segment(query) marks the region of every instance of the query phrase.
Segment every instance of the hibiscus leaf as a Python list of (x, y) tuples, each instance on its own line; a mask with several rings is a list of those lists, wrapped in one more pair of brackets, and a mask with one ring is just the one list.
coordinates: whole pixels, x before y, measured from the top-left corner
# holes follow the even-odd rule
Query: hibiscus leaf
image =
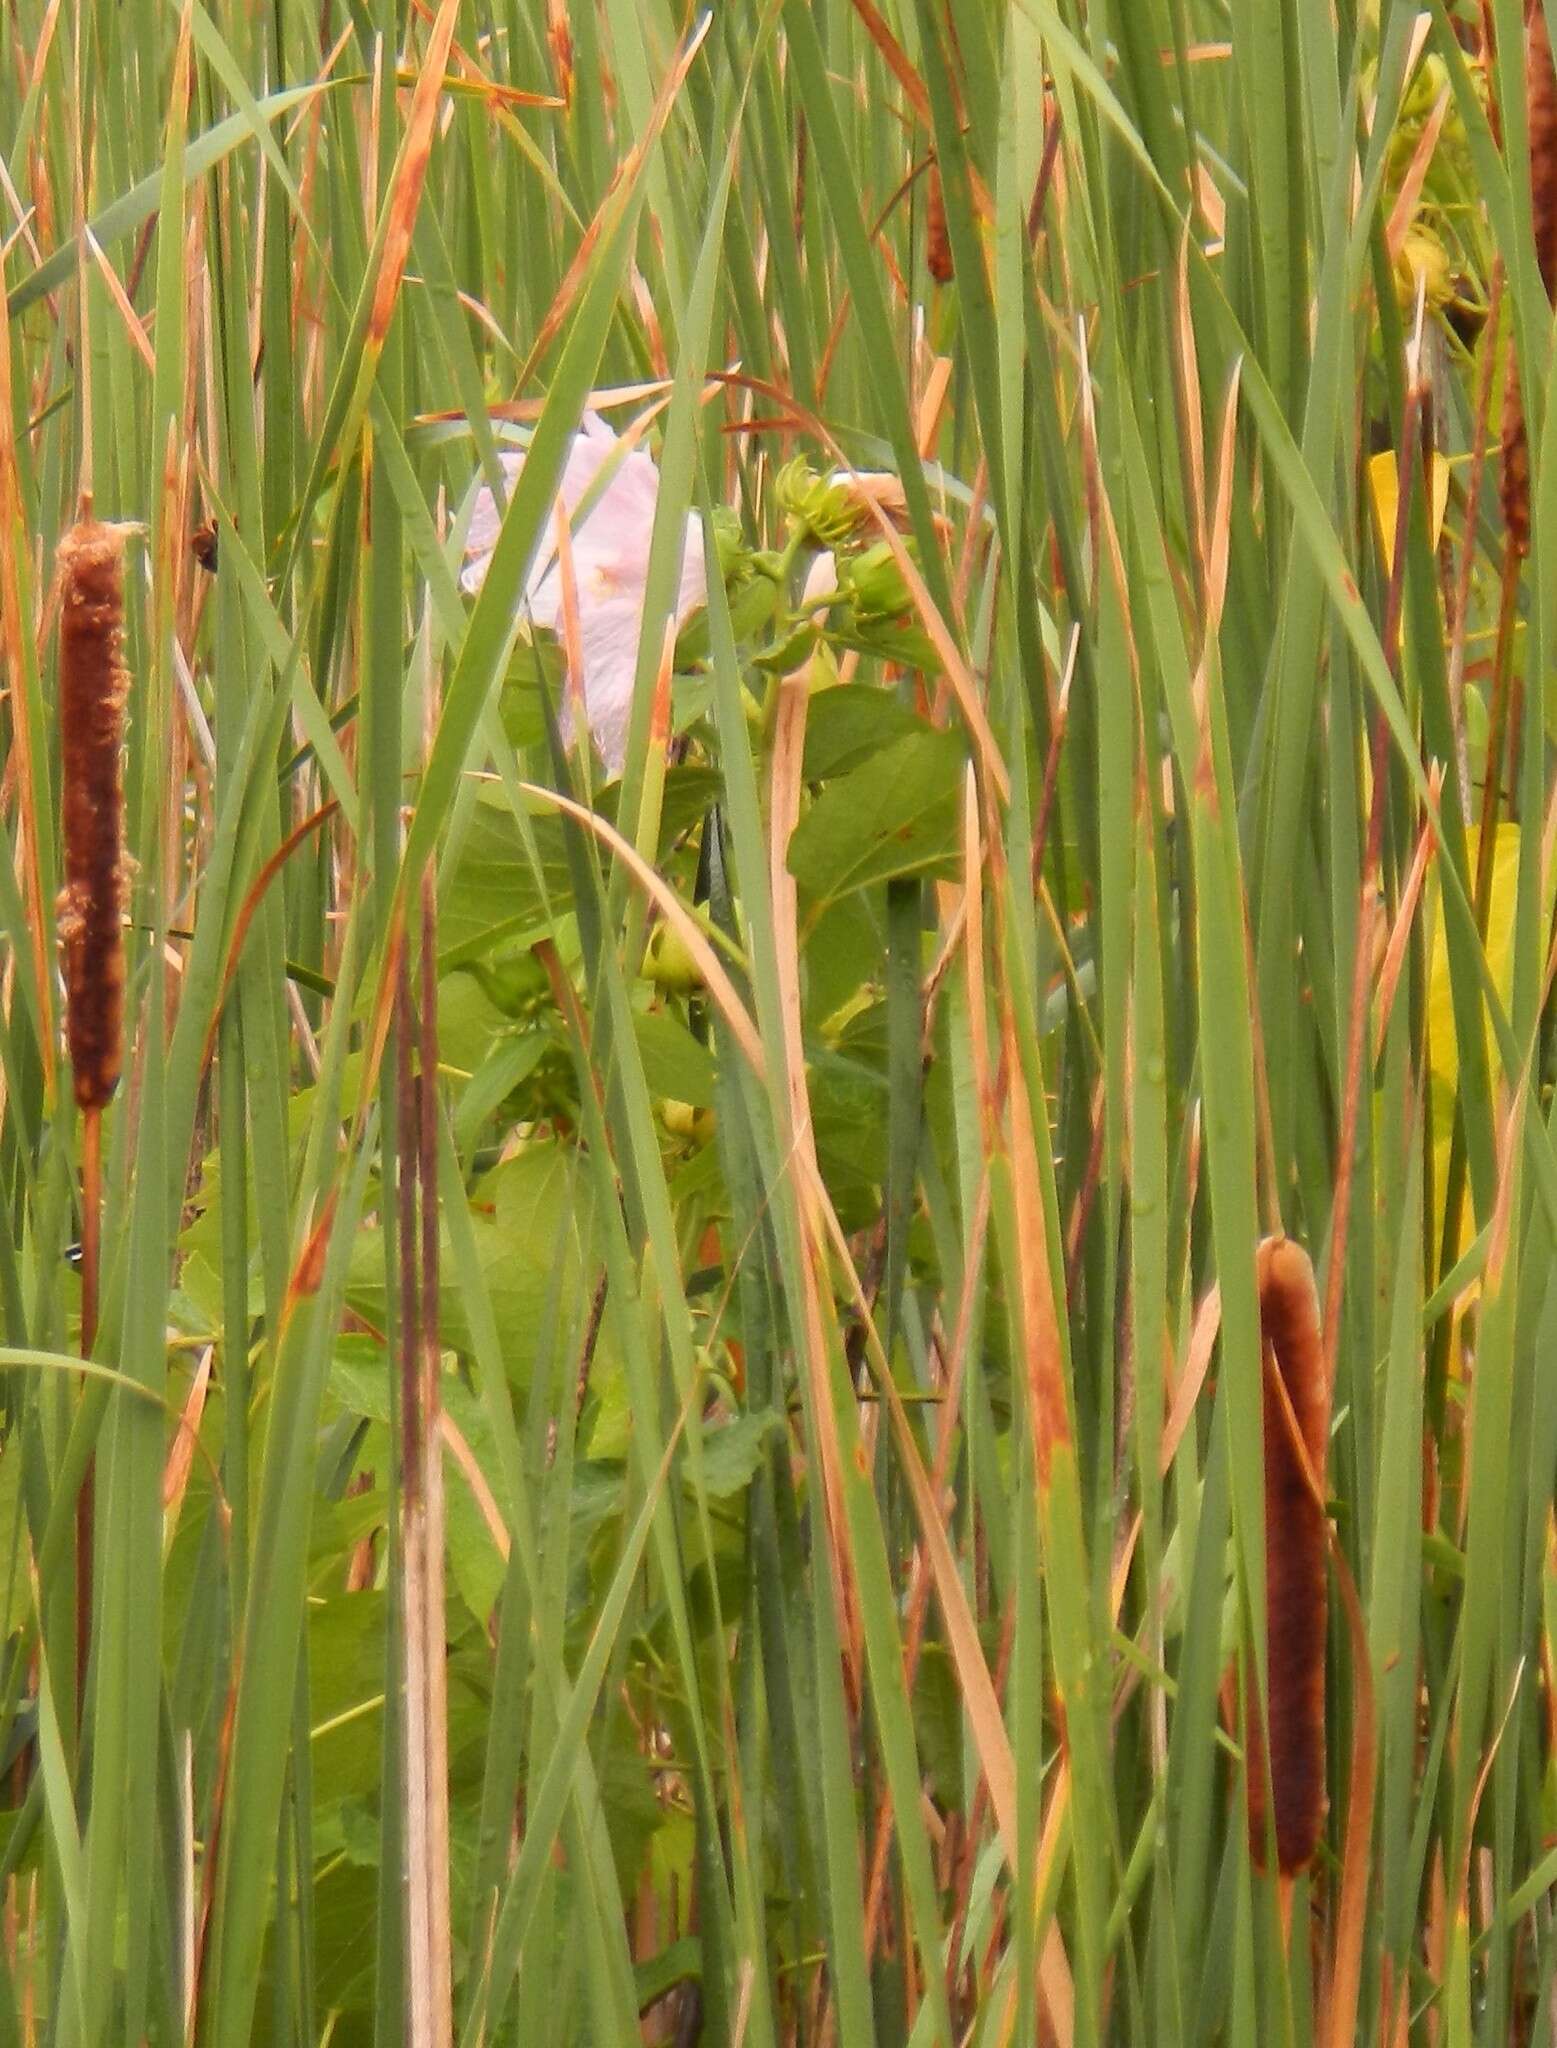
[(689, 1104), (698, 1109), (714, 1105), (715, 1069), (713, 1057), (667, 1009), (634, 1014), (633, 1022), (647, 1083), (652, 1093)]
[(883, 745), (913, 732), (931, 730), (890, 691), (867, 684), (843, 684), (814, 694), (808, 710), (803, 772), (808, 781), (823, 781), (851, 770), (876, 754)]
[(923, 730), (907, 734), (828, 786), (798, 826), (790, 842), (789, 867), (799, 884), (819, 905), (867, 885), (896, 876), (951, 871), (958, 846), (961, 776), (967, 748), (960, 735)]
[(751, 1483), (772, 1439), (782, 1436), (786, 1427), (783, 1415), (770, 1407), (742, 1414), (719, 1428), (706, 1430), (703, 1441), (703, 1489), (710, 1498), (724, 1500), (737, 1496)]
[[(531, 807), (529, 826), (537, 858), (533, 861), (507, 801), (495, 799), (474, 805), (456, 867), (446, 883), (440, 911), (441, 958), (446, 969), (482, 959), (499, 946), (529, 931), (539, 937), (572, 906), (572, 881), (561, 820), (538, 804)], [(658, 857), (662, 860), (703, 815), (719, 791), (719, 779), (710, 769), (686, 767), (668, 773), (661, 813)], [(613, 783), (596, 796), (597, 813), (615, 821), (621, 786)]]

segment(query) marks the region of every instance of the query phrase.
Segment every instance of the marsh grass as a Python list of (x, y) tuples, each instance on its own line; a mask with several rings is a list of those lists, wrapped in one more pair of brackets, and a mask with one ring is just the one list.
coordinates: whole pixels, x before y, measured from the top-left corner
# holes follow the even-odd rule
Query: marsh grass
[[(1557, 1148), (1551, 1118), (1553, 545), (1545, 104), (1527, 103), (1523, 5), (736, 0), (693, 19), (660, 0), (305, 7), (14, 2), (0, 23), (0, 645), (7, 750), (0, 815), (0, 1587), (0, 2042), (805, 2042), (1509, 2043), (1553, 2037)], [(51, 566), (84, 488), (101, 518), (137, 525), (125, 555), (126, 1042), (118, 1091), (78, 1119), (54, 940), (71, 772)], [(584, 405), (644, 426), (661, 471), (626, 776), (611, 786), (556, 718), (577, 630), (537, 650), (515, 615)], [(1328, 1598), (1299, 1660), (1324, 1759), (1313, 1857), (1251, 1854), (1248, 1744), (1291, 1663), (1281, 1631), (1257, 1246), (1283, 1232), (1314, 1260), (1331, 1425), (1283, 1496), (1328, 1546)], [(837, 530), (845, 584), (820, 638), (786, 616), (809, 557), (780, 477), (795, 458), (897, 478)], [(528, 452), (478, 595), (460, 592), (462, 522), (521, 437)], [(1519, 366), (1529, 540), (1482, 487)], [(667, 664), (687, 516), (726, 570)], [(102, 1116), (99, 1312), (70, 1256), (91, 1227)], [(90, 1575), (73, 1534), (93, 1486)]]

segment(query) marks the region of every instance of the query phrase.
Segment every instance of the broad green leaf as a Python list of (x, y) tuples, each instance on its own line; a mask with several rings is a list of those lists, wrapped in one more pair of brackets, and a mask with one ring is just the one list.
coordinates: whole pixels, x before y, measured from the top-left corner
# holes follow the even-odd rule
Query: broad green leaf
[(960, 830), (962, 774), (967, 749), (959, 735), (919, 731), (890, 742), (864, 763), (827, 785), (797, 826), (789, 846), (789, 869), (816, 905), (894, 876), (951, 872)]

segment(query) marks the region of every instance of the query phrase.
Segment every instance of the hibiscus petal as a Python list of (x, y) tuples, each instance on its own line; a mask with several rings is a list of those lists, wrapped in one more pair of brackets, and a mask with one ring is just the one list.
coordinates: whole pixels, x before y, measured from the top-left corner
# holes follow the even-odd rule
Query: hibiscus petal
[[(568, 448), (557, 496), (571, 516), (617, 445), (617, 437), (598, 415), (587, 411)], [(485, 578), (501, 527), (501, 516), (491, 489), (484, 486), (476, 497), (465, 547), (467, 560), (461, 576), (461, 587), (468, 592), (478, 591)], [(549, 522), (528, 579), (532, 589), (543, 578), (555, 556), (555, 543)], [(505, 481), (505, 501), (510, 501), (526, 461), (526, 453), (517, 451), (499, 455)], [(615, 485), (615, 478), (604, 495), (609, 496)]]
[(808, 610), (831, 598), (837, 592), (838, 580), (835, 557), (831, 551), (821, 551), (813, 560), (807, 574), (801, 597), (801, 610)]
[[(484, 581), (500, 531), (502, 517), (492, 490), (484, 486), (477, 494), (465, 543), (466, 562), (460, 579), (462, 589), (469, 593), (477, 592)], [(499, 458), (505, 481), (505, 501), (511, 500), (514, 488), (523, 467), (524, 455), (517, 452), (503, 452)]]
[(586, 716), (594, 743), (609, 773), (619, 776), (625, 764), (627, 738), (631, 722), (641, 623), (641, 591), (581, 607), (579, 627)]
[[(653, 460), (641, 447), (621, 456), (584, 518), (576, 523), (570, 551), (577, 599), (585, 705), (592, 736), (609, 771), (621, 773), (631, 719), (648, 563), (658, 499), (659, 475)], [(557, 500), (571, 520), (621, 443), (611, 428), (594, 413), (586, 413), (568, 449)], [(563, 634), (562, 580), (552, 527), (547, 527), (520, 601), (532, 624)], [(489, 567), (501, 523), (490, 491), (481, 491), (473, 511), (462, 586), (468, 591), (479, 589)], [(706, 600), (706, 571), (701, 523), (688, 519), (674, 607), (678, 626)], [(503, 456), (509, 494), (523, 469), (523, 455)]]
[(707, 601), (707, 583), (702, 524), (700, 520), (688, 518), (677, 598), (677, 619), (679, 624)]

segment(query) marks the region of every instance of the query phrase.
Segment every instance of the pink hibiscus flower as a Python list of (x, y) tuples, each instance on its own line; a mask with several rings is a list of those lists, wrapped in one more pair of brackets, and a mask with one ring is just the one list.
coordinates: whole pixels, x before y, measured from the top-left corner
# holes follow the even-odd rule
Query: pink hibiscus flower
[[(592, 506), (571, 532), (572, 573), (576, 591), (586, 716), (593, 741), (608, 771), (619, 776), (624, 765), (643, 622), (643, 605), (660, 478), (653, 459), (639, 447), (622, 457)], [(557, 499), (570, 519), (619, 444), (617, 434), (595, 414), (587, 411), (569, 450)], [(554, 507), (519, 602), (529, 621), (563, 636), (563, 582), (556, 549)], [(469, 528), (461, 587), (473, 593), (485, 581), (502, 519), (490, 489), (480, 490)], [(674, 612), (678, 628), (707, 598), (701, 524), (688, 516)], [(509, 496), (524, 466), (523, 453), (501, 456)]]

